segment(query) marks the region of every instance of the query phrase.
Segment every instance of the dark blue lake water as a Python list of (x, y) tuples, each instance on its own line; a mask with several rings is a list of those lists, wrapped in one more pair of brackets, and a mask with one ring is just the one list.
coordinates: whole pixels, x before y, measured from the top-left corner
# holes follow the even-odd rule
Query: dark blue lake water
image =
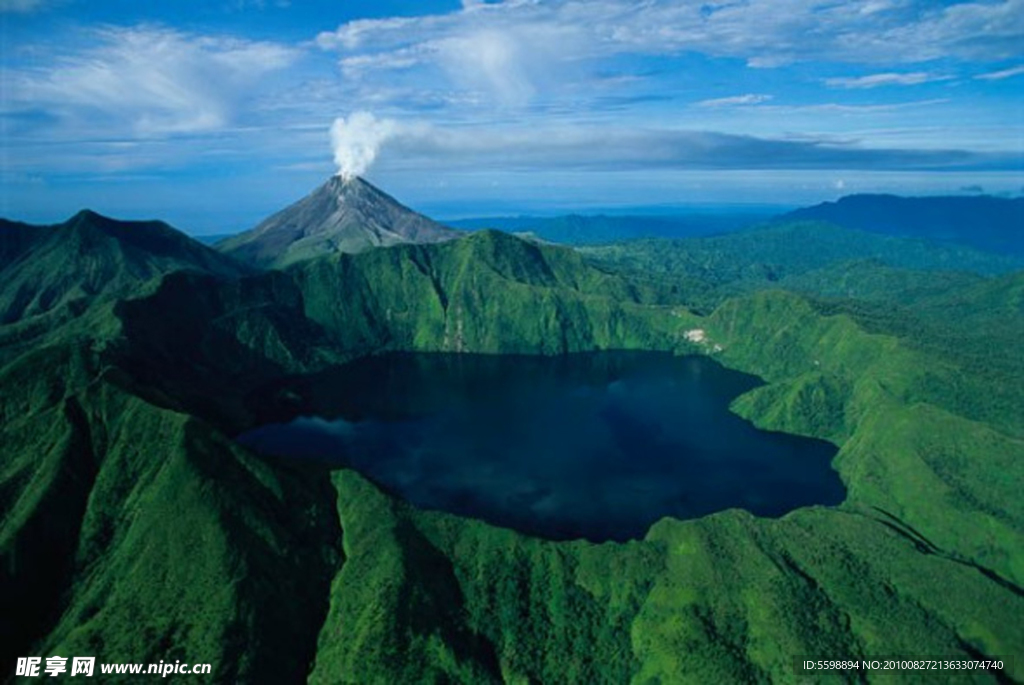
[(732, 399), (760, 384), (757, 378), (730, 370), (705, 357), (675, 357), (669, 354), (616, 352), (547, 357), (417, 354), (395, 354), (365, 359), (301, 381), (309, 415), (247, 431), (238, 440), (261, 452), (352, 467), (386, 489), (419, 506), (470, 516), (550, 539), (626, 540), (643, 537), (650, 525), (662, 517), (694, 518), (736, 506), (762, 516), (778, 516), (804, 505), (841, 503), (846, 491), (829, 464), (837, 449), (827, 442), (761, 430), (727, 410)]

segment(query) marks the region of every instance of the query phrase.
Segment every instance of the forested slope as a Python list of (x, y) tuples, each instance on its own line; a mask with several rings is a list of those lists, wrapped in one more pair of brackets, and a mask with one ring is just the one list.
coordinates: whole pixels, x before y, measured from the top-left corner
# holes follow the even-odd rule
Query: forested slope
[[(738, 680), (796, 682), (795, 657), (933, 656), (1015, 656), (1024, 646), (1024, 511), (1018, 493), (1024, 474), (1024, 431), (1012, 397), (964, 380), (975, 361), (859, 312), (872, 302), (781, 290), (779, 282), (702, 294), (681, 282), (590, 264), (572, 250), (537, 246), (496, 232), (436, 245), (396, 247), (310, 261), (283, 272), (244, 276), (189, 270), (169, 273), (130, 293), (97, 303), (27, 347), (9, 348), (0, 375), (0, 627), (5, 638), (4, 668), (15, 655), (96, 654), (104, 661), (182, 660), (213, 663), (218, 682), (724, 682)], [(726, 365), (761, 376), (767, 384), (737, 399), (733, 409), (763, 427), (826, 438), (841, 447), (834, 464), (849, 492), (842, 506), (804, 508), (776, 520), (731, 510), (692, 521), (662, 520), (643, 539), (624, 544), (544, 541), (463, 518), (418, 510), (383, 493), (354, 472), (307, 469), (254, 455), (231, 441), (233, 434), (303, 400), (277, 393), (278, 382), (380, 349), (561, 353), (600, 348), (664, 349), (713, 356)], [(952, 310), (971, 323), (1021, 316), (1019, 275), (971, 277)], [(913, 309), (923, 318), (949, 296), (929, 286)], [(915, 674), (878, 672), (870, 682), (914, 682)], [(967, 682), (993, 681), (976, 672), (953, 676)], [(1012, 661), (1012, 678), (1024, 679), (1022, 665)], [(692, 330), (704, 331), (703, 343), (686, 338)]]

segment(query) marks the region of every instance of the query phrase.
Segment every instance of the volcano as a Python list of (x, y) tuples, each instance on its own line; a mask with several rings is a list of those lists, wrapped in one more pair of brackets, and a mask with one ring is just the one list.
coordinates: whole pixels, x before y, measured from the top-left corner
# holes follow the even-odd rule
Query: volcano
[(267, 218), (253, 229), (227, 239), (216, 245), (219, 250), (244, 262), (263, 268), (281, 268), (297, 262), (332, 253), (358, 253), (372, 248), (407, 243), (435, 243), (457, 238), (465, 234), (448, 228), (410, 209), (362, 178), (345, 179), (335, 176), (301, 200)]

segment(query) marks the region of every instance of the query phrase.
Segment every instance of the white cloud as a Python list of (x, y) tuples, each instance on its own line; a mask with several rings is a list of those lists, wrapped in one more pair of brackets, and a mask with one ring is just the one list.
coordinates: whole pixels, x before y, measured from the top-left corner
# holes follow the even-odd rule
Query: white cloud
[(340, 65), (345, 76), (352, 78), (359, 78), (365, 71), (380, 71), (408, 69), (418, 65), (421, 61), (412, 50), (400, 50), (393, 52), (379, 54), (357, 55), (345, 58), (340, 61)]
[(700, 107), (713, 108), (752, 105), (759, 104), (773, 99), (771, 95), (763, 94), (747, 94), (743, 95), (704, 100), (695, 104)]
[(363, 174), (372, 166), (382, 146), (398, 132), (398, 124), (394, 120), (377, 118), (369, 112), (358, 111), (345, 118), (336, 118), (330, 130), (330, 135), (335, 163), (338, 168), (337, 174), (347, 181)]
[(950, 99), (942, 98), (894, 103), (854, 105), (828, 102), (805, 105), (763, 105), (758, 109), (781, 114), (801, 112), (820, 114), (825, 113), (830, 113), (847, 115), (858, 114), (864, 115), (895, 112), (903, 110), (923, 108), (948, 103)]
[[(3, 112), (18, 114), (5, 121), (18, 144), (37, 143), (31, 153), (12, 155), (9, 163), (29, 172), (44, 168), (39, 159), (78, 171), (91, 168), (90, 155), (100, 155), (111, 168), (180, 168), (217, 146), (232, 147), (236, 163), (331, 165), (324, 132), (336, 114), (363, 108), (396, 123), (378, 167), (434, 171), (449, 166), (552, 168), (679, 165), (757, 165), (753, 150), (786, 164), (824, 163), (934, 164), (932, 157), (865, 155), (824, 137), (843, 134), (851, 120), (866, 128), (942, 121), (944, 133), (929, 135), (926, 147), (964, 147), (959, 124), (977, 109), (944, 107), (917, 112), (948, 100), (855, 104), (822, 102), (783, 106), (762, 92), (708, 91), (708, 72), (689, 74), (663, 56), (701, 53), (767, 68), (801, 60), (856, 64), (847, 74), (863, 73), (865, 63), (882, 73), (833, 79), (832, 86), (861, 88), (941, 78), (912, 64), (941, 57), (970, 74), (987, 68), (957, 62), (996, 59), (1020, 43), (1023, 0), (988, 0), (945, 7), (923, 0), (709, 0), (703, 3), (663, 0), (507, 0), (500, 3), (469, 1), (450, 14), (352, 21), (300, 47), (148, 27), (102, 29), (53, 58), (36, 51), (21, 64), (5, 65)], [(52, 142), (116, 137), (147, 141), (142, 151), (111, 150), (77, 157)], [(756, 134), (758, 138), (699, 132), (644, 131), (670, 125)], [(772, 89), (780, 101), (787, 88), (789, 72), (772, 75)], [(1001, 121), (990, 121), (991, 137), (1005, 147)], [(434, 129), (408, 123), (408, 116), (431, 119)], [(976, 78), (1007, 78), (1017, 71), (1006, 69)], [(699, 153), (703, 144), (714, 150), (715, 161)], [(794, 141), (793, 132), (807, 132), (811, 139)], [(918, 145), (899, 138), (890, 147)], [(171, 133), (174, 145), (159, 145)], [(696, 60), (698, 69), (717, 69)]]
[(341, 52), (344, 57), (369, 54), (386, 67), (389, 52), (414, 53), (425, 62), (447, 66), (450, 77), (458, 73), (450, 68), (451, 48), (469, 57), (479, 53), (485, 37), (493, 41), (495, 53), (477, 64), (468, 59), (459, 65), (465, 73), (479, 72), (472, 78), (487, 78), (488, 64), (500, 63), (530, 81), (539, 70), (530, 66), (539, 63), (554, 72), (579, 61), (622, 54), (670, 54), (695, 51), (710, 56), (744, 58), (750, 66), (773, 67), (795, 61), (822, 60), (863, 64), (877, 63), (910, 64), (941, 58), (968, 60), (995, 60), (1016, 57), (1024, 40), (1024, 0), (978, 0), (944, 7), (924, 0), (744, 0), (729, 2), (674, 2), (670, 0), (594, 0), (584, 3), (567, 0), (509, 0), (499, 3), (464, 2), (462, 9), (448, 14), (352, 21), (317, 37), (320, 47)]
[(214, 130), (229, 124), (246, 95), (264, 76), (290, 66), (297, 56), (296, 50), (276, 44), (221, 37), (196, 36), (169, 29), (151, 27), (113, 28), (97, 29), (92, 35), (96, 46), (58, 58), (51, 66), (13, 70), (4, 76), (10, 84), (9, 105), (49, 109), (64, 119), (99, 124), (106, 120), (112, 127), (127, 124), (137, 135), (157, 135)]
[[(621, 72), (635, 71), (644, 59), (693, 53), (744, 60), (749, 67), (776, 68), (799, 60), (886, 66), (891, 72), (827, 79), (826, 86), (847, 89), (920, 84), (952, 78), (944, 74), (898, 67), (941, 58), (956, 61), (1004, 59), (1024, 41), (1024, 0), (979, 0), (946, 7), (924, 0), (709, 0), (703, 3), (672, 0), (510, 0), (494, 3), (475, 1), (462, 2), (462, 8), (445, 14), (356, 20), (319, 35), (315, 44), (336, 54), (343, 76), (340, 84), (353, 104), (394, 115), (412, 111), (465, 122), (482, 116), (538, 115), (594, 117), (606, 104), (652, 102), (651, 93), (662, 94), (663, 101), (685, 98), (656, 73), (634, 82), (616, 81)], [(708, 99), (706, 92), (695, 92), (696, 107), (707, 110), (763, 106), (769, 97), (754, 93)]]
[(883, 86), (899, 85), (904, 86), (920, 84), (939, 81), (950, 80), (952, 76), (932, 74), (927, 72), (917, 72), (901, 73), (887, 72), (855, 77), (837, 77), (825, 79), (825, 85), (834, 88), (857, 89), (868, 89)]
[(567, 13), (531, 0), (511, 0), (502, 3), (465, 2), (462, 10), (450, 14), (351, 21), (332, 32), (321, 33), (315, 41), (322, 49), (339, 51), (342, 71), (347, 78), (360, 79), (369, 84), (376, 83), (385, 72), (422, 68), (427, 79), (441, 79), (440, 89), (449, 91), (449, 98), (501, 106), (523, 106), (538, 94), (556, 89), (579, 74), (578, 63), (593, 51), (592, 37), (584, 21), (578, 21), (578, 10)]
[(985, 73), (977, 75), (973, 78), (983, 80), (1000, 80), (1024, 74), (1024, 65), (1014, 67), (992, 72)]
[(432, 169), (439, 171), (494, 169), (514, 171), (665, 169), (962, 169), (1020, 165), (1020, 153), (981, 153), (952, 149), (909, 149), (870, 147), (829, 136), (780, 137), (726, 134), (712, 131), (662, 128), (635, 129), (629, 127), (539, 124), (453, 128), (433, 126), (423, 122), (379, 122), (366, 115), (370, 128), (385, 123), (387, 146), (380, 150), (380, 172)]
[(925, 14), (925, 18), (918, 22), (909, 22), (886, 32), (879, 40), (908, 41), (905, 52), (915, 54), (918, 61), (954, 57), (970, 60), (1002, 60), (1019, 58), (1024, 38), (1024, 0), (999, 0), (992, 2), (975, 1), (953, 4), (938, 11)]
[(484, 29), (467, 34), (443, 39), (435, 44), (442, 65), (454, 81), (468, 90), (477, 92), (486, 91), (492, 93), (500, 103), (522, 105), (529, 101), (535, 93), (535, 87), (529, 73), (529, 57), (525, 54), (522, 43), (514, 33), (497, 30)]

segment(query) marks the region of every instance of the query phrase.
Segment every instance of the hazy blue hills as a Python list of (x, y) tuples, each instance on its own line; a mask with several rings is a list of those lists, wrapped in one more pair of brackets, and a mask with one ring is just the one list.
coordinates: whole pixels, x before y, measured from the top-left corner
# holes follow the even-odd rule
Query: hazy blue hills
[(785, 223), (811, 221), (832, 223), (842, 227), (888, 235), (962, 244), (986, 251), (1024, 255), (1024, 198), (1009, 199), (989, 196), (908, 197), (867, 194), (846, 196), (836, 201), (799, 209), (780, 215), (767, 211), (738, 211), (727, 207), (711, 212), (696, 211), (671, 215), (568, 215), (552, 217), (500, 217), (458, 220), (450, 222), (455, 227), (465, 229), (493, 228), (509, 232), (529, 234), (543, 241), (574, 245), (597, 245), (649, 238), (689, 238), (736, 232), (769, 221)]
[(696, 212), (673, 215), (643, 215), (627, 216), (605, 215), (568, 215), (552, 217), (501, 217), (457, 220), (448, 223), (455, 227), (469, 230), (495, 229), (513, 233), (528, 234), (543, 241), (571, 245), (596, 245), (642, 238), (680, 238), (724, 233), (747, 227), (767, 219), (771, 216), (768, 212), (740, 212), (723, 210), (719, 212)]
[(891, 195), (871, 195), (865, 194), (844, 197), (835, 202), (828, 202), (789, 213), (784, 219), (827, 221), (844, 227), (892, 235), (922, 238), (964, 244), (983, 250), (1024, 256), (1024, 197), (1010, 199), (988, 196), (906, 197)]
[[(750, 229), (766, 223), (825, 222), (848, 228), (887, 235), (961, 244), (992, 252), (1010, 252), (1024, 256), (1024, 198), (1008, 199), (988, 196), (922, 197), (915, 198), (886, 195), (855, 195), (779, 215), (768, 206), (739, 209), (729, 206), (644, 214), (569, 214), (549, 217), (527, 216), (501, 216), (450, 220), (446, 225), (465, 231), (492, 229), (531, 237), (544, 242), (581, 246), (598, 245), (653, 238), (677, 239), (718, 235)], [(288, 254), (276, 266), (331, 252), (358, 252), (368, 247), (409, 242), (434, 242), (434, 235), (452, 237), (444, 227), (432, 226), (439, 231), (408, 232), (401, 226), (421, 224), (424, 218), (367, 183), (359, 179), (339, 194), (339, 180), (327, 183), (302, 201), (272, 217), (252, 231), (233, 235), (197, 236), (198, 240), (229, 252), (235, 250), (245, 260), (260, 262), (262, 258), (249, 256), (264, 248), (268, 254)], [(360, 196), (374, 197), (374, 207), (358, 209)], [(346, 205), (346, 192), (353, 207), (339, 210)], [(391, 226), (398, 226), (397, 235), (392, 235)]]
[[(589, 262), (603, 268), (664, 285), (670, 283), (687, 291), (689, 305), (701, 310), (715, 308), (725, 297), (752, 290), (770, 288), (789, 288), (806, 290), (811, 279), (816, 279), (814, 291), (833, 296), (862, 297), (869, 291), (887, 295), (879, 276), (895, 268), (902, 275), (908, 270), (935, 273), (954, 272), (986, 276), (1001, 274), (1024, 268), (1024, 257), (991, 253), (963, 245), (889, 236), (819, 222), (795, 221), (769, 224), (723, 235), (684, 239), (646, 239), (600, 246), (583, 246), (579, 249)], [(859, 262), (859, 277), (833, 275), (828, 269)]]

